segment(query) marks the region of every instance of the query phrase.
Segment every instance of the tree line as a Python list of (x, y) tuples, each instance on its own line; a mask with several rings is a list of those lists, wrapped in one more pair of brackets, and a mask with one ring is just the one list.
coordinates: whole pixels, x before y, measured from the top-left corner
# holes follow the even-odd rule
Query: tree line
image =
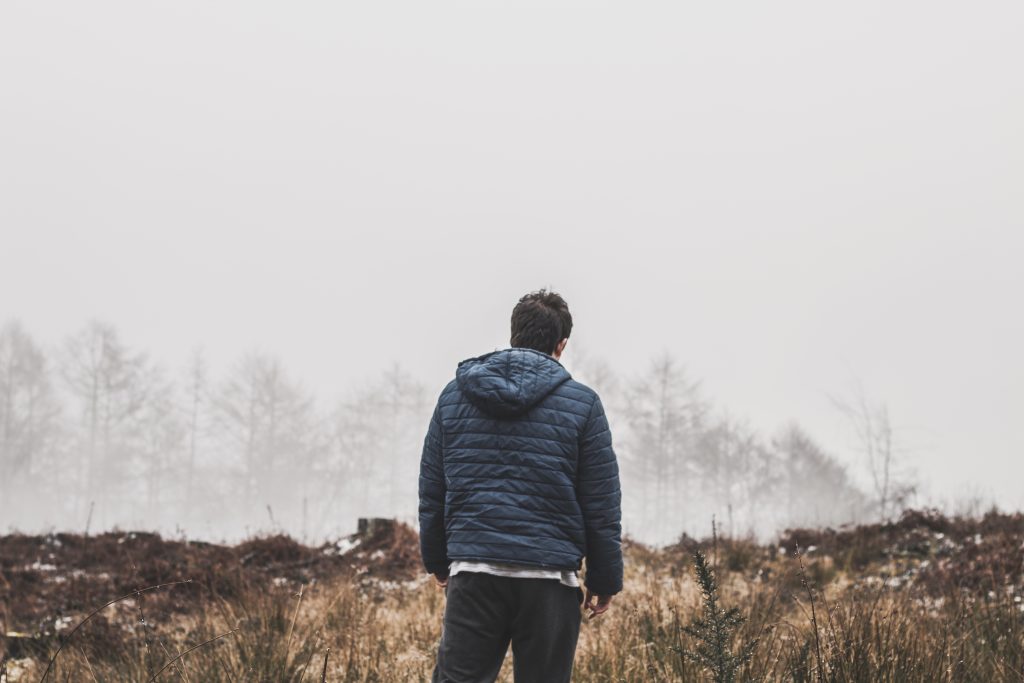
[[(93, 530), (115, 527), (153, 529), (211, 538), (235, 538), (259, 532), (285, 531), (310, 540), (350, 533), (357, 517), (392, 516), (415, 521), (419, 454), (436, 393), (396, 364), (329, 406), (318, 400), (273, 354), (247, 353), (221, 371), (213, 371), (201, 350), (193, 353), (184, 367), (171, 371), (125, 343), (113, 325), (93, 320), (55, 346), (45, 348), (16, 320), (0, 326), (0, 524), (3, 528)], [(845, 469), (796, 424), (766, 439), (742, 421), (716, 412), (676, 359), (667, 354), (653, 360), (644, 374), (621, 378), (605, 363), (582, 357), (570, 359), (573, 375), (597, 389), (606, 405), (621, 469), (625, 531), (640, 540), (670, 542), (683, 533), (706, 533), (713, 514), (724, 531), (765, 534), (787, 525), (855, 522), (897, 506), (886, 469), (884, 496), (860, 490)]]

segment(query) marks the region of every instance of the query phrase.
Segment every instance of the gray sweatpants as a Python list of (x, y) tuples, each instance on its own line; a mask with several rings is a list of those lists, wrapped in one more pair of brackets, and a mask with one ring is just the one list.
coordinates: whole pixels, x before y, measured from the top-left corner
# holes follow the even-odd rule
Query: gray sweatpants
[(432, 683), (493, 683), (499, 672), (510, 642), (512, 647), (514, 676), (517, 683), (566, 683), (570, 681), (581, 620), (581, 607), (584, 596), (582, 589), (565, 586), (554, 579), (516, 578), (473, 572), (461, 572), (449, 578), (446, 590), (446, 602), (437, 661)]

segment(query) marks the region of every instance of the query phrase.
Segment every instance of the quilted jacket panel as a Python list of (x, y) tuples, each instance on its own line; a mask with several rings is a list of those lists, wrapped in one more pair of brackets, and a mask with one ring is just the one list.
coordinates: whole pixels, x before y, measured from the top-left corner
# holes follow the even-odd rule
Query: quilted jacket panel
[(455, 377), (440, 394), (424, 440), (419, 477), (419, 515), (423, 564), (429, 572), (446, 577), (450, 560), (494, 561), (559, 569), (580, 569), (586, 559), (585, 585), (597, 594), (612, 595), (622, 589), (621, 496), (618, 467), (602, 402), (593, 390), (574, 379), (553, 356), (526, 348), (509, 348), (459, 362)]

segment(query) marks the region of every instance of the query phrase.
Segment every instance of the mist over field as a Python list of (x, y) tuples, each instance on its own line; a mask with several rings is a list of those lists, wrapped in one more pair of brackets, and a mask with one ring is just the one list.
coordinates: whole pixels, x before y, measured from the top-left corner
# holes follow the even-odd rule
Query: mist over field
[(731, 11), (725, 7), (466, 4), (280, 7), (257, 3), (235, 8), (185, 3), (149, 9), (91, 5), (10, 4), (0, 12), (0, 512), (2, 530), (143, 528), (225, 540), (277, 529), (311, 539), (349, 532), (360, 515), (414, 519), (417, 460), (432, 403), (460, 360), (507, 345), (510, 308), (526, 292), (547, 285), (565, 295), (577, 322), (564, 359), (569, 370), (605, 395), (624, 482), (626, 532), (654, 542), (707, 532), (712, 520), (738, 534), (894, 516), (906, 504), (973, 510), (1023, 507), (1024, 322), (1019, 309), (1024, 218), (1020, 7), (868, 3), (854, 12), (802, 3)]
[[(17, 321), (0, 326), (0, 454), (5, 476), (0, 481), (4, 525), (18, 531), (140, 529), (196, 538), (238, 540), (259, 533), (285, 533), (312, 542), (351, 534), (359, 517), (390, 517), (416, 524), (420, 450), (437, 393), (397, 363), (332, 403), (320, 400), (279, 356), (258, 352), (243, 354), (225, 368), (213, 368), (201, 348), (194, 351), (184, 367), (172, 368), (125, 342), (114, 325), (94, 319), (56, 344), (42, 345)], [(765, 537), (786, 528), (836, 525), (890, 519), (918, 501), (916, 473), (907, 466), (887, 407), (868, 396), (862, 387), (829, 398), (858, 441), (860, 469), (851, 471), (795, 420), (768, 434), (756, 431), (748, 421), (711, 402), (700, 382), (669, 352), (652, 358), (646, 371), (630, 378), (615, 372), (610, 362), (576, 353), (565, 360), (576, 377), (599, 391), (609, 416), (624, 489), (624, 530), (648, 544), (676, 541), (682, 533), (702, 537), (715, 522), (725, 534)], [(987, 500), (964, 500), (958, 512), (979, 512)]]
[[(324, 405), (291, 373), (282, 359), (259, 353), (244, 354), (225, 370), (212, 368), (200, 350), (177, 372), (168, 371), (142, 351), (127, 346), (113, 326), (94, 320), (47, 353), (18, 322), (0, 328), (0, 370), (4, 519), (11, 528), (33, 532), (52, 528), (81, 531), (121, 528), (158, 530), (168, 534), (237, 539), (258, 532), (281, 532), (316, 540), (350, 534), (358, 517), (393, 517), (415, 523), (420, 449), (434, 397), (424, 384), (397, 364), (333, 405)], [(872, 515), (872, 498), (795, 423), (768, 437), (757, 433), (741, 420), (715, 413), (676, 359), (666, 355), (654, 360), (647, 374), (626, 383), (603, 363), (576, 362), (575, 372), (601, 392), (616, 426), (615, 435), (626, 492), (626, 528), (645, 540), (672, 541), (684, 530), (697, 535), (710, 525), (712, 514), (733, 531), (766, 533), (786, 525), (836, 524)], [(908, 494), (893, 462), (885, 503), (889, 514)]]

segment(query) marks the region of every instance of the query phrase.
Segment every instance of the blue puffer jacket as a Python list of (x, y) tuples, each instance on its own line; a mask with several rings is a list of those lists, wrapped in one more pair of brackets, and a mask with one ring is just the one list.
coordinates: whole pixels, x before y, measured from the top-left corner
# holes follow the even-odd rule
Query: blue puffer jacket
[(419, 474), (419, 514), (422, 559), (428, 572), (446, 577), (450, 560), (492, 561), (558, 569), (579, 569), (586, 557), (585, 585), (594, 593), (608, 596), (622, 590), (621, 495), (617, 460), (602, 403), (594, 390), (572, 379), (567, 370), (551, 355), (525, 348), (509, 348), (459, 362), (456, 377), (441, 392), (425, 438)]

